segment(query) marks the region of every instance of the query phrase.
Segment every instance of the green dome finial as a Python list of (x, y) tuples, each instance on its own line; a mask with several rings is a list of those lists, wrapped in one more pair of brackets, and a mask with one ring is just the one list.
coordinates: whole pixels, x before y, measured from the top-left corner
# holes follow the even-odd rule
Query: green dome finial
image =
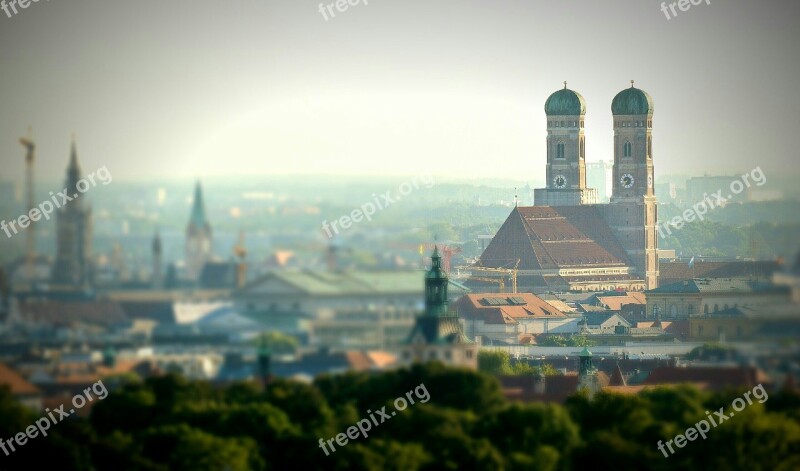
[(654, 110), (654, 103), (652, 97), (644, 91), (634, 87), (635, 82), (631, 79), (631, 87), (622, 91), (615, 96), (612, 102), (612, 112), (614, 116), (618, 115), (622, 116), (629, 115), (645, 115), (652, 114)]
[(545, 111), (547, 115), (577, 116), (586, 114), (586, 104), (584, 98), (576, 92), (567, 88), (567, 82), (563, 81), (565, 87), (550, 95), (545, 104)]

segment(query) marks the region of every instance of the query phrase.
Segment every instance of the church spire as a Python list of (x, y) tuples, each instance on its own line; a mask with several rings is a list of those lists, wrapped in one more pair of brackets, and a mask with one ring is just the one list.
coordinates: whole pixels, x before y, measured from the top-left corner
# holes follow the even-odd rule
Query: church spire
[(193, 200), (193, 205), (190, 217), (190, 228), (194, 227), (196, 229), (204, 228), (208, 226), (208, 223), (206, 219), (206, 214), (204, 205), (201, 184), (197, 180)]
[(81, 172), (78, 160), (75, 136), (73, 132), (71, 139), (71, 144), (69, 162), (67, 170), (67, 178), (66, 185), (70, 194), (76, 193), (77, 189), (77, 183), (81, 177)]
[(212, 257), (212, 234), (211, 227), (207, 219), (203, 199), (202, 189), (199, 180), (195, 187), (194, 197), (189, 221), (186, 232), (186, 275), (189, 280), (198, 280), (204, 266)]
[(447, 275), (441, 265), (441, 258), (437, 246), (435, 246), (431, 258), (432, 263), (430, 268), (426, 274), (425, 281), (426, 294), (425, 299), (425, 313), (427, 316), (440, 317), (446, 315), (448, 310), (448, 299), (447, 295), (448, 279)]
[(74, 132), (71, 136), (71, 142), (70, 159), (69, 168), (78, 168), (77, 154), (76, 145), (76, 138)]

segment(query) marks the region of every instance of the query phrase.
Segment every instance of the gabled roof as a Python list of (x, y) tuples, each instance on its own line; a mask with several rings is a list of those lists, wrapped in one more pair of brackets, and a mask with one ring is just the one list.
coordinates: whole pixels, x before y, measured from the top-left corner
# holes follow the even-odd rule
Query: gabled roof
[(515, 207), (480, 258), (480, 264), (485, 267), (511, 267), (520, 259), (519, 270), (552, 269), (570, 267), (603, 267), (614, 266), (619, 267), (631, 265), (626, 253), (601, 215), (598, 208), (590, 205), (581, 206), (553, 207), (545, 206)]
[(611, 312), (607, 309), (605, 307), (582, 303), (577, 303), (577, 311), (583, 313), (608, 313)]
[(488, 293), (468, 294), (457, 300), (454, 306), (460, 317), (469, 320), (482, 320), (488, 324), (514, 324), (521, 320), (536, 318), (565, 318), (565, 314), (540, 298), (530, 293), (504, 294)]
[(611, 310), (618, 311), (622, 310), (623, 306), (631, 304), (646, 305), (646, 300), (644, 294), (636, 292), (628, 292), (621, 295), (613, 295), (597, 296), (596, 299), (604, 306)]
[(582, 316), (586, 319), (587, 325), (592, 326), (599, 326), (616, 317), (618, 322), (622, 325), (626, 327), (630, 327), (630, 323), (627, 322), (623, 317), (616, 313), (612, 312), (587, 312)]
[(8, 386), (13, 396), (27, 396), (41, 394), (38, 388), (29, 382), (17, 372), (9, 367), (5, 363), (0, 363), (0, 386)]
[(558, 299), (543, 299), (546, 303), (551, 305), (557, 310), (563, 313), (571, 312), (575, 312), (577, 310), (570, 306), (565, 302)]

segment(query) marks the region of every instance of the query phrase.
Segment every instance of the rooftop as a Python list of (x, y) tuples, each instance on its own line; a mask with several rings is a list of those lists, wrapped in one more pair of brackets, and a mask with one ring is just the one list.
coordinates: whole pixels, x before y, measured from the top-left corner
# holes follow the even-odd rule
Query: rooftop
[(666, 285), (646, 292), (648, 294), (667, 294), (674, 293), (678, 294), (695, 293), (764, 293), (773, 292), (777, 293), (787, 291), (782, 287), (776, 286), (770, 282), (766, 281), (743, 278), (694, 278), (696, 279), (687, 280)]
[[(245, 295), (259, 293), (259, 288), (267, 284), (273, 284), (270, 293), (275, 294), (300, 294), (318, 296), (343, 296), (366, 295), (407, 294), (422, 294), (424, 289), (422, 274), (419, 270), (394, 270), (366, 271), (362, 270), (340, 271), (306, 270), (287, 270), (270, 272), (249, 283), (240, 293)], [(449, 288), (457, 293), (469, 291), (466, 287), (450, 279)]]

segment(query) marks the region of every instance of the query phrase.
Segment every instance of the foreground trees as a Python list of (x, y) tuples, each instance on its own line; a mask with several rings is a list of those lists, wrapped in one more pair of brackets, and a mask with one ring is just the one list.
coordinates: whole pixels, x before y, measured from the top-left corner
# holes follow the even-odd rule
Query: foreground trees
[[(49, 465), (65, 470), (163, 471), (169, 470), (220, 471), (297, 469), (324, 470), (541, 470), (598, 469), (633, 470), (712, 469), (792, 470), (800, 467), (800, 395), (774, 392), (764, 404), (755, 403), (708, 433), (707, 439), (691, 442), (667, 459), (655, 448), (658, 440), (669, 440), (702, 418), (705, 412), (727, 406), (741, 391), (718, 394), (703, 393), (688, 387), (650, 390), (634, 396), (602, 393), (591, 400), (578, 394), (564, 405), (507, 403), (496, 380), (488, 375), (430, 364), (377, 375), (357, 373), (320, 377), (311, 385), (276, 379), (264, 392), (257, 385), (241, 383), (220, 389), (172, 375), (124, 385), (94, 406), (90, 420), (68, 420), (54, 426), (47, 437), (37, 437), (9, 456), (0, 456), (1, 469), (35, 469)], [(395, 411), (394, 401), (423, 383), (430, 396), (425, 404), (419, 401), (371, 428), (367, 438), (360, 436), (326, 456), (319, 446), (319, 439), (329, 440), (386, 406), (385, 412)], [(0, 438), (7, 440), (38, 418), (15, 403), (6, 390), (0, 390)]]

